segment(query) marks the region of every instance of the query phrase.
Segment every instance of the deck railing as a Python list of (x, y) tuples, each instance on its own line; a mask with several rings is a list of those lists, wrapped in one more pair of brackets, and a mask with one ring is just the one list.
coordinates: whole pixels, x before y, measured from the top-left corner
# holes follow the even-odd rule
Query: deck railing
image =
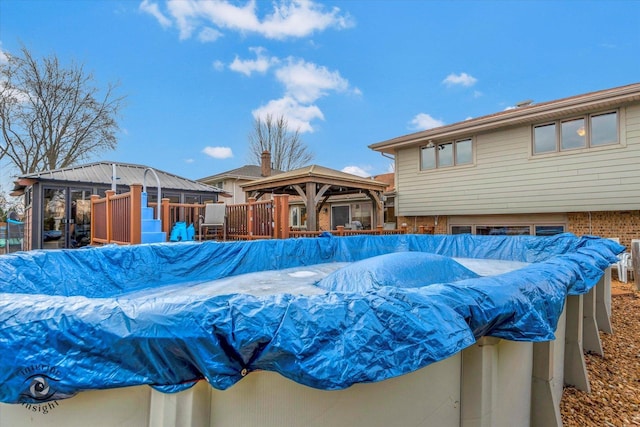
[(108, 190), (105, 197), (101, 198), (97, 195), (91, 195), (91, 244), (106, 244), (110, 243), (121, 244), (139, 244), (141, 240), (141, 204), (142, 184), (131, 184), (129, 192), (116, 195), (114, 190)]
[[(287, 195), (274, 195), (272, 200), (258, 201), (252, 198), (246, 203), (226, 206), (227, 226), (226, 234), (228, 240), (245, 240), (304, 237), (317, 237), (327, 232), (337, 236), (372, 235), (406, 234), (408, 231), (406, 227), (390, 230), (379, 226), (372, 230), (352, 230), (338, 225), (336, 230), (322, 231), (304, 231), (291, 229), (289, 225), (289, 204)], [(111, 190), (107, 191), (104, 199), (94, 194), (91, 199), (91, 244), (139, 244), (141, 240), (141, 225), (142, 221), (141, 204), (142, 184), (132, 184), (130, 192), (117, 195)], [(195, 233), (199, 233), (199, 225), (204, 216), (205, 204), (189, 204), (171, 203), (168, 198), (163, 198), (160, 203), (162, 228), (169, 240), (172, 227), (179, 221), (194, 225)], [(433, 234), (433, 228), (420, 226), (419, 234)], [(147, 205), (157, 211), (158, 202), (151, 202)]]
[(227, 237), (231, 240), (246, 240), (280, 238), (288, 238), (286, 234), (289, 228), (288, 221), (288, 212), (289, 208), (287, 195), (274, 195), (272, 200), (262, 201), (258, 201), (254, 198), (250, 198), (247, 204), (227, 205)]

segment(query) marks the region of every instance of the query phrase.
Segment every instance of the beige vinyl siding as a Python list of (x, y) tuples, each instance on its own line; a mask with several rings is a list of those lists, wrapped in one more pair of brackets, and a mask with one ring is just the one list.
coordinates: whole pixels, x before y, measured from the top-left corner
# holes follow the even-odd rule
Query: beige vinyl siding
[(427, 171), (420, 171), (420, 148), (416, 146), (401, 150), (397, 154), (398, 215), (407, 216), (570, 212), (612, 210), (635, 210), (640, 206), (640, 183), (637, 178), (640, 167), (640, 104), (619, 111), (621, 127), (621, 145), (609, 146), (536, 156), (531, 155), (531, 126), (525, 125), (474, 136), (475, 163), (471, 166), (450, 167)]

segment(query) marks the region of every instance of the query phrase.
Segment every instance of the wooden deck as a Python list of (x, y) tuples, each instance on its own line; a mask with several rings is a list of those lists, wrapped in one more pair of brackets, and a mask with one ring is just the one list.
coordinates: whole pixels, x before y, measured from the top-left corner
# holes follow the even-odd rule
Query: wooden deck
[[(255, 240), (260, 239), (318, 237), (326, 233), (337, 236), (407, 234), (407, 227), (389, 230), (381, 226), (371, 230), (351, 230), (339, 225), (336, 230), (305, 231), (295, 230), (289, 226), (289, 210), (288, 195), (274, 195), (272, 200), (258, 201), (251, 199), (246, 204), (226, 205), (226, 232), (227, 240)], [(128, 245), (141, 243), (142, 205), (142, 185), (135, 184), (130, 187), (130, 192), (116, 195), (111, 189), (104, 198), (94, 195), (91, 200), (91, 245), (112, 244)], [(199, 236), (199, 225), (204, 217), (205, 204), (188, 204), (172, 203), (164, 197), (160, 202), (162, 230), (169, 240), (172, 227), (178, 221), (193, 224), (196, 233), (195, 240), (221, 239), (223, 233), (213, 232), (203, 226), (203, 235)], [(419, 234), (433, 234), (433, 229), (420, 226)], [(153, 208), (157, 218), (158, 203), (149, 203), (148, 206)]]

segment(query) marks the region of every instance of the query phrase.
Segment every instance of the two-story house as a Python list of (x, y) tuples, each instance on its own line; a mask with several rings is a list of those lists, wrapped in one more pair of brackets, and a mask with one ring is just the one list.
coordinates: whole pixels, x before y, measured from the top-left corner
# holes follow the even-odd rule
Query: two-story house
[(396, 209), (399, 225), (403, 223), (414, 229), (419, 225), (435, 226), (436, 233), (508, 234), (547, 235), (563, 232), (621, 238), (621, 243), (629, 246), (631, 239), (640, 237), (640, 82), (629, 85), (542, 103), (525, 102), (512, 109), (399, 137), (370, 145), (370, 149), (395, 156)]

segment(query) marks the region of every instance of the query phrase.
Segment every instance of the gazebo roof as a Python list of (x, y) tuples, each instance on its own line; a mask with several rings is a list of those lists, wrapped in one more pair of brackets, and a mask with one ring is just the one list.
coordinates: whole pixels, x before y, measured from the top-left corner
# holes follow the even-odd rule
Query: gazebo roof
[(366, 178), (317, 165), (311, 165), (305, 167), (286, 172), (273, 176), (263, 178), (245, 184), (241, 184), (242, 189), (246, 192), (289, 194), (295, 195), (299, 194), (293, 186), (298, 185), (312, 183), (322, 186), (329, 185), (324, 194), (328, 196), (332, 195), (356, 193), (363, 191), (374, 191), (383, 192), (387, 186), (386, 183), (374, 180), (370, 178)]

